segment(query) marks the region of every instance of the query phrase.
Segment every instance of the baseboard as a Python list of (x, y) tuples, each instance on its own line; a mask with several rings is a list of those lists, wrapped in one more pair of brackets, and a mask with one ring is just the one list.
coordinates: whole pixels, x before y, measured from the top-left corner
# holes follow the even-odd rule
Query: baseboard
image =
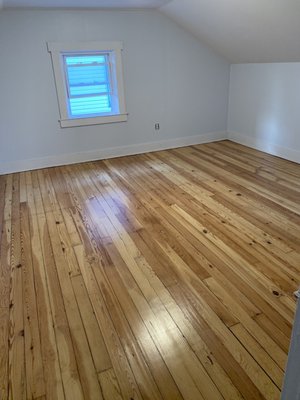
[(228, 132), (227, 137), (230, 140), (237, 143), (265, 152), (269, 154), (277, 156), (293, 162), (300, 163), (300, 151), (288, 148), (274, 144), (268, 142), (257, 138), (250, 138), (242, 134), (235, 132)]
[(129, 145), (89, 151), (49, 156), (41, 158), (22, 160), (4, 163), (0, 163), (0, 175), (43, 168), (77, 163), (111, 158), (144, 153), (180, 147), (223, 140), (227, 138), (227, 132), (213, 132), (205, 134), (166, 140), (157, 142), (153, 142)]

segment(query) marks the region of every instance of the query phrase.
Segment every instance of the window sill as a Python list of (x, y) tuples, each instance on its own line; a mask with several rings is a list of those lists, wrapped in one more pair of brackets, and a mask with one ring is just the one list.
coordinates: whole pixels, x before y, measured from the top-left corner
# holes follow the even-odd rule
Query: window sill
[(110, 123), (119, 122), (123, 122), (127, 121), (128, 117), (128, 114), (119, 114), (117, 115), (101, 116), (97, 117), (87, 118), (76, 118), (72, 119), (60, 120), (60, 124), (62, 128), (73, 127), (85, 126), (92, 125), (96, 125)]

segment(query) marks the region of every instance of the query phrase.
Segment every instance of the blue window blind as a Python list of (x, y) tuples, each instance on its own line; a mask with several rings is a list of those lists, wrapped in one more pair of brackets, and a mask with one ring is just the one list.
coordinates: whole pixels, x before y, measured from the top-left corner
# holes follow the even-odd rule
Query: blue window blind
[(103, 115), (112, 113), (111, 89), (111, 82), (109, 64), (109, 54), (96, 54), (94, 55), (65, 55), (64, 60), (69, 107), (69, 112), (70, 116), (76, 118)]

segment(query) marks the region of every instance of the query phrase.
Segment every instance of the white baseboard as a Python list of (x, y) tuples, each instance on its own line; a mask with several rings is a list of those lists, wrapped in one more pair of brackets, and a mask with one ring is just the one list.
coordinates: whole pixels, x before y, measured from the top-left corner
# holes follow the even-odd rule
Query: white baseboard
[(300, 151), (273, 144), (257, 138), (251, 138), (245, 135), (235, 132), (225, 132), (213, 132), (205, 134), (185, 137), (173, 139), (169, 139), (162, 141), (128, 145), (75, 153), (70, 153), (59, 155), (48, 156), (43, 158), (38, 158), (0, 163), (0, 175), (11, 173), (31, 170), (48, 167), (78, 163), (87, 161), (91, 161), (144, 153), (198, 144), (208, 143), (227, 139), (264, 152), (298, 163), (300, 163)]
[(251, 138), (245, 135), (235, 132), (228, 132), (227, 138), (232, 141), (267, 153), (273, 155), (280, 157), (293, 162), (300, 163), (300, 151), (288, 148), (271, 143), (257, 138)]
[(0, 175), (4, 174), (31, 170), (48, 167), (78, 163), (88, 161), (92, 161), (117, 157), (144, 153), (186, 146), (223, 140), (227, 138), (227, 132), (213, 132), (205, 134), (166, 140), (162, 141), (128, 145), (90, 151), (49, 156), (42, 158), (38, 158), (2, 163), (0, 163)]

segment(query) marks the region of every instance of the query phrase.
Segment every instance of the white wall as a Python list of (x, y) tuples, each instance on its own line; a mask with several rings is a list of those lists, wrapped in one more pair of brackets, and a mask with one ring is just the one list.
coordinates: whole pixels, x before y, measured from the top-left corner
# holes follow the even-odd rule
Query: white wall
[[(38, 10), (24, 11), (4, 11), (0, 15), (0, 173), (49, 165), (129, 153), (218, 138), (226, 131), (229, 76), (229, 64), (158, 11), (42, 11)], [(129, 122), (85, 127), (61, 129), (58, 122), (59, 114), (50, 57), (46, 47), (46, 41), (69, 41), (75, 40), (122, 40), (124, 44), (123, 60), (124, 70), (125, 92)], [(155, 121), (162, 125), (159, 134), (154, 130)], [(197, 135), (210, 134), (201, 138)]]
[(229, 138), (244, 144), (300, 163), (300, 63), (272, 63), (270, 64), (239, 64), (231, 66), (228, 124)]

